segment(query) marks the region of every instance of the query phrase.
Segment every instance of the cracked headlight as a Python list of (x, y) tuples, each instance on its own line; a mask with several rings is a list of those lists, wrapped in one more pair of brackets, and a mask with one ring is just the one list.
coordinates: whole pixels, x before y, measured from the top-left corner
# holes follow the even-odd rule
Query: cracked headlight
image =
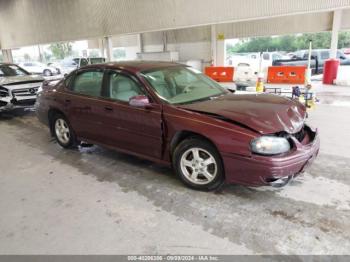
[(255, 153), (265, 155), (274, 155), (283, 153), (288, 152), (291, 148), (289, 141), (285, 138), (281, 137), (267, 136), (262, 136), (251, 141), (251, 150)]
[(9, 96), (9, 91), (5, 88), (0, 86), (0, 97), (5, 97)]

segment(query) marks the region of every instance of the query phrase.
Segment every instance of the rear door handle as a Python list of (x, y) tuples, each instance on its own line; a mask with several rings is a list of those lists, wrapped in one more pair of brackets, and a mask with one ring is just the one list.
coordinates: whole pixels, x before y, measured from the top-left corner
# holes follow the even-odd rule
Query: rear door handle
[(113, 111), (113, 108), (111, 107), (105, 107), (103, 108), (107, 111)]
[(71, 100), (70, 99), (66, 99), (65, 102), (67, 104), (71, 103)]

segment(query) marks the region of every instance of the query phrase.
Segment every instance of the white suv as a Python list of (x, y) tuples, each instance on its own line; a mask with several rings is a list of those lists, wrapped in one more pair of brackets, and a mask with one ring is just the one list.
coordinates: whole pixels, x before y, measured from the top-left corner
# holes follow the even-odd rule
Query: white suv
[(45, 76), (51, 76), (55, 75), (60, 74), (60, 72), (57, 68), (50, 66), (48, 66), (42, 63), (38, 62), (26, 62), (18, 64), (27, 71), (34, 74), (41, 74)]
[(8, 111), (17, 108), (21, 108), (32, 107), (35, 103), (37, 95), (38, 90), (42, 83), (44, 79), (40, 76), (32, 75), (25, 70), (18, 66), (14, 64), (0, 63), (0, 112), (4, 111)]

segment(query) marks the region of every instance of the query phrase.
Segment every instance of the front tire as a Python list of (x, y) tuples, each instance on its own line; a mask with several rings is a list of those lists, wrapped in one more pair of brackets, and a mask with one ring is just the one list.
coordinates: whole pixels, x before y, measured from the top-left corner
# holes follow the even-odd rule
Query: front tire
[(173, 155), (173, 164), (175, 171), (185, 185), (196, 190), (211, 191), (219, 188), (223, 184), (225, 177), (224, 170), (221, 157), (216, 148), (210, 143), (203, 139), (194, 137), (182, 141), (176, 148)]
[(78, 144), (75, 134), (68, 121), (64, 116), (60, 114), (56, 114), (53, 118), (52, 124), (52, 128), (54, 136), (59, 145), (63, 147), (64, 148), (75, 148)]

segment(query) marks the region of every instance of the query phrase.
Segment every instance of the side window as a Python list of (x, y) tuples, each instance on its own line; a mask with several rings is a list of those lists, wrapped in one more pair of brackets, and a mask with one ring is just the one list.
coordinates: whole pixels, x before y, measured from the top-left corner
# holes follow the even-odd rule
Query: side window
[(82, 58), (80, 62), (80, 66), (82, 67), (88, 65), (89, 63), (87, 59), (83, 58)]
[(321, 54), (321, 59), (323, 59), (324, 60), (329, 58), (330, 56), (329, 52), (327, 51), (322, 51)]
[(283, 59), (281, 58), (283, 57), (278, 54), (272, 54), (272, 59), (273, 61)]
[(337, 56), (336, 54), (337, 58), (344, 57), (344, 54), (342, 52), (338, 51), (337, 52)]
[(73, 77), (75, 74), (73, 73), (71, 74), (64, 79), (64, 83), (65, 87), (70, 88), (70, 85), (72, 81)]
[(263, 56), (264, 61), (265, 60), (269, 60), (270, 58), (270, 57), (269, 53), (264, 53)]
[[(317, 58), (317, 52), (313, 51), (312, 51), (311, 55), (311, 59), (313, 59)], [(309, 53), (310, 52), (305, 52), (304, 57), (303, 55), (303, 59), (308, 59)]]
[(124, 75), (113, 72), (109, 74), (108, 89), (108, 93), (107, 97), (113, 99), (128, 102), (131, 97), (139, 95), (143, 95), (145, 94), (141, 86), (136, 82), (129, 77)]
[(102, 83), (103, 77), (103, 72), (99, 71), (84, 71), (82, 72), (78, 72), (78, 73), (75, 78), (72, 87), (72, 91), (82, 94), (97, 97), (101, 96)]

